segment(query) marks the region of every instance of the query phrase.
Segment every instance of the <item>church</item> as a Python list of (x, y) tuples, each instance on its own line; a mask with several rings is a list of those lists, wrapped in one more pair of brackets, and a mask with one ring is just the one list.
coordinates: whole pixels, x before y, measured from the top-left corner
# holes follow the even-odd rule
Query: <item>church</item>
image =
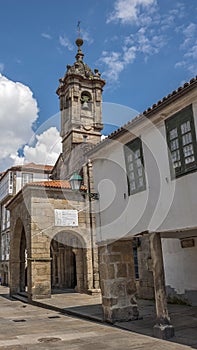
[[(10, 213), (10, 295), (25, 292), (29, 300), (50, 297), (52, 288), (64, 289), (71, 288), (83, 293), (100, 293), (98, 265), (98, 249), (96, 245), (96, 239), (94, 205), (96, 198), (94, 194), (91, 163), (87, 159), (87, 151), (100, 141), (102, 127), (102, 90), (105, 84), (97, 68), (93, 72), (83, 61), (84, 54), (81, 49), (84, 40), (79, 37), (76, 41), (77, 49), (76, 60), (73, 66), (68, 65), (64, 77), (60, 79), (60, 83), (57, 92), (60, 102), (61, 122), (62, 151), (53, 169), (50, 181), (29, 182), (13, 197), (7, 206)], [(80, 178), (83, 183), (80, 191), (72, 190), (69, 181), (72, 177), (74, 182)]]
[(197, 156), (196, 141), (197, 113), (197, 77), (193, 79), (164, 98), (106, 138), (101, 143), (102, 117), (102, 93), (105, 83), (98, 69), (92, 70), (84, 62), (84, 55), (82, 51), (83, 40), (79, 37), (76, 41), (77, 49), (76, 60), (72, 66), (68, 65), (64, 77), (60, 79), (57, 94), (60, 100), (62, 151), (52, 171), (49, 181), (30, 182), (23, 187), (10, 201), (6, 207), (10, 212), (10, 294), (25, 293), (30, 301), (50, 297), (53, 289), (64, 290), (70, 288), (82, 293), (102, 293), (102, 301), (105, 321), (112, 323), (119, 321), (139, 320), (139, 314), (136, 296), (149, 299), (155, 298), (157, 319), (154, 329), (155, 336), (162, 338), (169, 338), (173, 336), (174, 330), (168, 314), (167, 297), (193, 305), (197, 302), (196, 250), (197, 242), (196, 201), (196, 185)]

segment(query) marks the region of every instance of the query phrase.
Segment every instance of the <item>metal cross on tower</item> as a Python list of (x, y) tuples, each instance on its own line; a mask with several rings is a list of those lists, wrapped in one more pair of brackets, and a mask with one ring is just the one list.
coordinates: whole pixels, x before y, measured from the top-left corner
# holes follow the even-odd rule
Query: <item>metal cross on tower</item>
[(77, 28), (78, 34), (79, 39), (81, 36), (81, 30), (80, 26), (81, 22), (82, 21), (78, 20)]

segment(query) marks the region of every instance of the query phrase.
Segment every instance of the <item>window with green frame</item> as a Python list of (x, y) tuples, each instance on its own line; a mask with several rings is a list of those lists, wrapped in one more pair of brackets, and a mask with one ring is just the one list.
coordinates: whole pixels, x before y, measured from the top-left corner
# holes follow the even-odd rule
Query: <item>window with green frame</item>
[(142, 143), (140, 138), (136, 138), (130, 142), (125, 145), (124, 146), (124, 151), (126, 168), (128, 185), (128, 194), (131, 195), (142, 191), (146, 189), (146, 183), (144, 169), (144, 163), (143, 156)]
[(194, 122), (192, 105), (189, 105), (169, 118), (165, 121), (167, 141), (168, 147), (170, 167), (171, 167), (171, 176), (176, 177), (181, 176), (189, 172), (193, 171), (197, 169), (197, 153), (196, 136)]

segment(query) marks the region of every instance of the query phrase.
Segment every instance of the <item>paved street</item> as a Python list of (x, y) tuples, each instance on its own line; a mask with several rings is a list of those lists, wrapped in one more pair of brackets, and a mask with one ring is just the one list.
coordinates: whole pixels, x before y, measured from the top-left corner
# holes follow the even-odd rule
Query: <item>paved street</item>
[(192, 349), (191, 347), (173, 343), (167, 342), (150, 337), (127, 331), (122, 330), (117, 328), (63, 315), (57, 312), (40, 308), (35, 306), (12, 300), (7, 297), (7, 288), (0, 287), (0, 342), (0, 349), (13, 350), (55, 349), (84, 350), (120, 349), (124, 350), (129, 349), (136, 350), (140, 349), (153, 350), (183, 350)]

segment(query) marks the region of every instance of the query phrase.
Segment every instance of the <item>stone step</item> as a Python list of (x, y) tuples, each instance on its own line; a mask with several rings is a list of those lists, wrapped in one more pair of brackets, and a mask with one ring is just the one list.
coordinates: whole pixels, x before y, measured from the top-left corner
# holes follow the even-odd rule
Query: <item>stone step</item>
[(22, 295), (20, 293), (12, 295), (12, 298), (16, 300), (18, 300), (25, 303), (28, 303), (28, 299), (27, 296)]

